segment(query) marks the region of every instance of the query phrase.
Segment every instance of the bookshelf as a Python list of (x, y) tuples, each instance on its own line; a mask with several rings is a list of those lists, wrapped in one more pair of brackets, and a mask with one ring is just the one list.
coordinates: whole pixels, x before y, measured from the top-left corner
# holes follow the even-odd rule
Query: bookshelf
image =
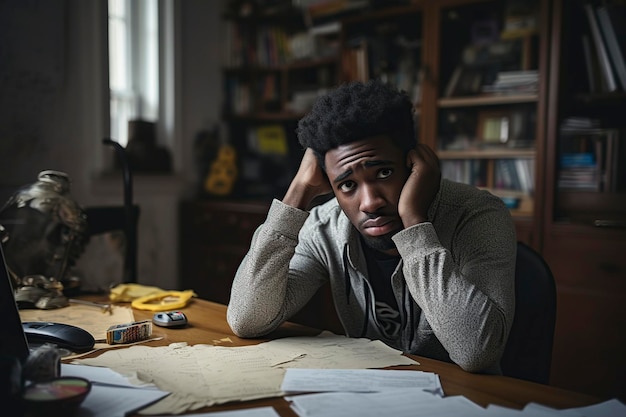
[(536, 202), (542, 191), (542, 173), (545, 137), (545, 82), (548, 45), (547, 2), (535, 1), (455, 1), (429, 2), (425, 4), (425, 20), (429, 22), (423, 43), (430, 46), (426, 52), (425, 75), (422, 94), (420, 135), (426, 143), (436, 149), (440, 158), (444, 177), (484, 188), (501, 198), (510, 209), (516, 224), (518, 239), (536, 248), (540, 246), (540, 230), (541, 211)]
[[(311, 26), (310, 16), (288, 2), (233, 1), (226, 3), (222, 18), (225, 28), (224, 56), (222, 66), (223, 105), (222, 118), (227, 130), (226, 140), (238, 150), (237, 158), (239, 177), (230, 198), (268, 200), (274, 197), (281, 197), (298, 166), (301, 154), (295, 133), (297, 122), (310, 108), (315, 98), (338, 83), (339, 49), (338, 29), (337, 25)], [(273, 138), (267, 137), (267, 132), (273, 132)]]
[(414, 5), (389, 7), (383, 9), (373, 10), (342, 20), (341, 43), (341, 81), (367, 80), (373, 78), (379, 78), (387, 83), (407, 92), (418, 108), (421, 101), (422, 70), (424, 58), (423, 37), (423, 6), (418, 3)]
[[(624, 279), (626, 272), (626, 124), (623, 111), (626, 106), (626, 93), (610, 55), (598, 53), (596, 41), (601, 41), (608, 54), (608, 46), (603, 38), (595, 39), (589, 18), (595, 16), (601, 7), (610, 7), (614, 18), (626, 18), (626, 4), (622, 1), (554, 0), (552, 14), (552, 44), (547, 112), (545, 194), (543, 213), (542, 254), (553, 270), (557, 286), (558, 304), (551, 384), (606, 397), (617, 396), (623, 399), (626, 395), (623, 376), (626, 372), (626, 361), (620, 348), (626, 341), (623, 326), (626, 321), (626, 287)], [(584, 352), (588, 360), (580, 363), (571, 346), (578, 352)], [(608, 73), (612, 74), (613, 82), (606, 78)], [(599, 24), (600, 33), (607, 28)], [(622, 48), (626, 39), (622, 36)]]

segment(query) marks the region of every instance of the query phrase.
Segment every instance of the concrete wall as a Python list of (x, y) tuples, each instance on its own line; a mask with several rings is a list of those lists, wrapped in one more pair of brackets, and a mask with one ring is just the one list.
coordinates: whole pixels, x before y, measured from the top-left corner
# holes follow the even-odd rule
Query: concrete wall
[[(108, 132), (106, 76), (106, 44), (102, 43), (101, 34), (106, 21), (106, 2), (102, 0), (7, 0), (0, 3), (0, 205), (21, 185), (32, 183), (42, 169), (54, 169), (68, 173), (72, 180), (72, 197), (83, 205), (123, 204), (123, 185), (121, 176), (106, 177), (101, 174), (111, 151), (100, 143)], [(192, 142), (198, 131), (219, 122), (220, 94), (220, 29), (219, 2), (196, 0), (160, 0), (169, 3), (175, 12), (172, 43), (175, 49), (174, 62), (167, 63), (174, 73), (169, 80), (173, 98), (167, 114), (173, 125), (174, 144), (171, 149), (175, 169), (173, 175), (134, 175), (134, 201), (140, 205), (138, 276), (140, 283), (170, 289), (178, 288), (178, 204), (181, 199), (192, 197), (196, 182)], [(78, 266), (79, 275), (91, 286), (102, 286), (119, 281), (119, 261), (115, 252), (108, 251), (107, 242), (101, 242), (102, 247), (88, 249)]]

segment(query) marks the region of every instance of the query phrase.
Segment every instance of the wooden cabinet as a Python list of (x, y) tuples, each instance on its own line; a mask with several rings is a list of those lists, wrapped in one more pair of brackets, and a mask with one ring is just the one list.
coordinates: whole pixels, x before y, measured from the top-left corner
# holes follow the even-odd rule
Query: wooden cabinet
[[(181, 286), (185, 289), (192, 289), (203, 299), (228, 304), (232, 282), (238, 267), (247, 252), (255, 230), (265, 220), (269, 204), (264, 202), (224, 201), (183, 201), (180, 207), (180, 262)], [(329, 287), (323, 287), (291, 321), (313, 327), (330, 330), (341, 335), (343, 330), (335, 312)]]
[[(599, 66), (593, 47), (587, 57), (584, 46), (594, 42), (585, 5), (595, 8), (601, 2), (555, 0), (553, 4), (551, 28), (552, 49), (551, 53), (546, 153), (545, 194), (543, 209), (542, 254), (553, 270), (557, 285), (558, 302), (551, 384), (606, 397), (626, 398), (626, 360), (622, 352), (626, 341), (626, 210), (626, 121), (623, 116), (626, 105), (624, 86), (610, 90), (589, 81), (600, 75), (586, 72), (586, 62), (597, 70)], [(621, 7), (622, 18), (626, 17), (626, 8)]]
[(551, 267), (557, 283), (557, 316), (553, 352), (551, 384), (576, 391), (607, 397), (626, 397), (626, 383), (624, 376), (626, 369), (626, 358), (623, 353), (626, 340), (626, 240), (622, 231), (599, 230), (592, 232), (583, 228), (564, 225), (553, 227), (544, 240), (544, 257)]
[(192, 289), (202, 298), (226, 304), (230, 297), (230, 288), (237, 268), (247, 251), (255, 229), (265, 220), (269, 205), (262, 203), (248, 203), (244, 204), (227, 202), (184, 201), (180, 207), (180, 261), (181, 283), (183, 288)]

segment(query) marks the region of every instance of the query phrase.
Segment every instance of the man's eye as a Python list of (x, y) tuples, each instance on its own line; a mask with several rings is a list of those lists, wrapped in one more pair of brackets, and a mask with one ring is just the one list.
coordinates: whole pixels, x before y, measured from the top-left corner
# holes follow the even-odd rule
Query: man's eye
[(381, 169), (378, 173), (377, 177), (380, 179), (384, 179), (389, 177), (393, 173), (393, 169), (387, 168), (385, 169)]
[(339, 185), (339, 189), (343, 192), (347, 192), (352, 191), (355, 185), (354, 182), (350, 181), (345, 181), (347, 182), (342, 183)]

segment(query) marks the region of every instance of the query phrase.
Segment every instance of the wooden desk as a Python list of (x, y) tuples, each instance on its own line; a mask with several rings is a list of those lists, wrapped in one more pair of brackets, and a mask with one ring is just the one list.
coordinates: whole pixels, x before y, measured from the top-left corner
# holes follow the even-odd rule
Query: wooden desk
[[(410, 369), (433, 372), (439, 375), (445, 395), (462, 395), (482, 406), (493, 404), (520, 409), (530, 402), (534, 402), (557, 408), (568, 408), (593, 404), (602, 401), (600, 399), (558, 388), (501, 376), (481, 375), (468, 373), (455, 365), (414, 355), (406, 355), (418, 361), (420, 365), (410, 365)], [(171, 343), (184, 341), (190, 344), (214, 344), (214, 341), (229, 337), (233, 346), (239, 346), (255, 344), (277, 338), (291, 336), (309, 336), (319, 334), (318, 330), (291, 323), (286, 324), (265, 339), (241, 339), (234, 335), (226, 321), (226, 306), (195, 298), (183, 311), (188, 317), (189, 325), (182, 329), (155, 328), (155, 333), (164, 334), (163, 340), (147, 342), (147, 346), (163, 346)], [(212, 411), (229, 410), (272, 405), (282, 417), (298, 417), (281, 397), (220, 405), (193, 411), (194, 413)], [(153, 314), (149, 311), (134, 310), (135, 320), (151, 319)], [(407, 369), (403, 365), (396, 369)], [(222, 342), (220, 346), (229, 346)]]

